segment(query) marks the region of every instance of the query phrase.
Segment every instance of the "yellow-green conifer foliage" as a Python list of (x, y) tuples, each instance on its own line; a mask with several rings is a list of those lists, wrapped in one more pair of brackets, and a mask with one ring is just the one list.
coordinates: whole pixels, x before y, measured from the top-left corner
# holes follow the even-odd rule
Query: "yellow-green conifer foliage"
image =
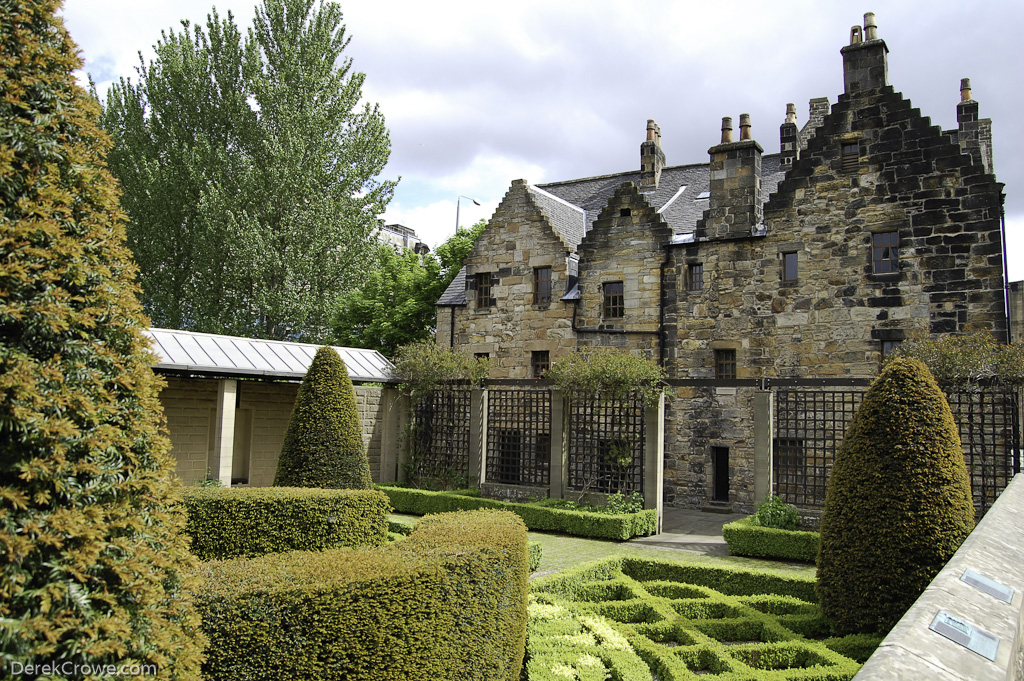
[[(53, 678), (84, 678), (86, 664), (96, 676), (96, 666), (155, 665), (157, 679), (197, 678), (204, 638), (186, 586), (194, 560), (188, 553), (173, 485), (173, 464), (166, 436), (160, 433), (159, 384), (150, 367), (151, 354), (141, 331), (147, 324), (137, 299), (136, 272), (124, 243), (124, 223), (115, 182), (104, 167), (109, 142), (97, 127), (99, 108), (75, 82), (71, 72), (80, 66), (75, 46), (54, 14), (58, 0), (6, 0), (0, 4), (0, 365), (0, 664), (9, 675), (20, 665), (55, 664)], [(152, 675), (153, 667), (134, 667)]]
[(836, 455), (821, 522), (817, 589), (822, 609), (838, 633), (887, 632), (909, 608), (969, 534), (974, 524), (974, 510), (969, 480), (957, 428), (944, 395), (926, 366), (915, 359), (899, 359), (889, 362), (870, 387)]
[(318, 350), (300, 386), (283, 445), (274, 482), (276, 486), (371, 489), (372, 483), (367, 455), (363, 443), (354, 389), (343, 361), (333, 348), (325, 346)]

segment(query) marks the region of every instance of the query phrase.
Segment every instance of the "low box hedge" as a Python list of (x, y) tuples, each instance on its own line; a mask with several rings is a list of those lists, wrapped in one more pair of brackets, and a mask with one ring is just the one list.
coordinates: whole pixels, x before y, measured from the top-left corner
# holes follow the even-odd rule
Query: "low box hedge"
[(508, 502), (441, 492), (386, 486), (382, 485), (377, 488), (387, 494), (396, 512), (423, 515), (432, 513), (489, 508), (511, 511), (522, 518), (529, 530), (559, 532), (576, 536), (624, 541), (634, 537), (655, 534), (657, 527), (657, 511), (651, 508), (637, 513), (611, 514), (537, 506), (526, 503)]
[(773, 558), (814, 562), (818, 554), (819, 540), (819, 533), (811, 531), (777, 529), (753, 524), (751, 516), (723, 525), (723, 534), (730, 552), (735, 555), (764, 558)]
[(632, 557), (617, 556), (593, 562), (533, 581), (529, 609), (529, 643), (527, 669), (531, 681), (626, 679), (689, 679), (704, 675), (748, 681), (768, 680), (845, 681), (854, 678), (866, 653), (878, 643), (878, 638), (828, 639), (825, 619), (815, 600), (813, 577), (784, 575), (768, 571)]
[(200, 586), (194, 598), (210, 643), (203, 671), (208, 680), (349, 679), (388, 681), (455, 679), (518, 681), (525, 650), (528, 586), (526, 528), (520, 519), (507, 512), (485, 510), (425, 517), (407, 539), (387, 546), (278, 554), (204, 563), (199, 570)]
[(184, 489), (183, 500), (187, 514), (186, 533), (191, 537), (191, 551), (202, 560), (221, 559), (242, 556), (250, 557), (293, 550), (321, 550), (346, 546), (380, 545), (387, 541), (390, 506), (387, 496), (376, 490), (353, 490), (273, 487), (259, 488), (230, 488), (207, 487)]

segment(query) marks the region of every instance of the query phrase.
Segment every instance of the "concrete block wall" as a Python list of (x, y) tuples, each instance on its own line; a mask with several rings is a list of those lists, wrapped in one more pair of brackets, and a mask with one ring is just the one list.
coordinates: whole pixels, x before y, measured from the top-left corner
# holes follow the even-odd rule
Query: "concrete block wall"
[(176, 474), (184, 484), (191, 485), (207, 477), (211, 447), (211, 431), (217, 396), (217, 381), (193, 381), (172, 377), (166, 377), (167, 385), (160, 394), (172, 447), (172, 453), (177, 461)]
[[(167, 384), (160, 396), (163, 405), (172, 447), (172, 454), (177, 462), (176, 472), (183, 484), (190, 485), (205, 479), (211, 473), (216, 427), (216, 406), (218, 379), (172, 377), (166, 377)], [(299, 387), (297, 383), (254, 381), (237, 381), (237, 411), (248, 411), (251, 416), (249, 479), (249, 486), (271, 486), (276, 473), (277, 463)], [(374, 481), (381, 481), (381, 465), (388, 415), (398, 413), (388, 409), (383, 387), (355, 386), (356, 400), (362, 429), (363, 443), (366, 448)]]
[[(943, 681), (955, 679), (971, 679), (977, 681), (1015, 681), (1024, 678), (1024, 619), (1021, 614), (1024, 609), (1024, 529), (1019, 521), (1024, 513), (1024, 475), (1017, 475), (957, 552), (888, 635), (855, 678), (859, 681)], [(998, 637), (995, 661), (991, 660), (933, 631), (929, 627), (940, 610), (975, 628)], [(964, 582), (961, 577), (969, 569), (1014, 590), (1011, 601), (1007, 603)]]

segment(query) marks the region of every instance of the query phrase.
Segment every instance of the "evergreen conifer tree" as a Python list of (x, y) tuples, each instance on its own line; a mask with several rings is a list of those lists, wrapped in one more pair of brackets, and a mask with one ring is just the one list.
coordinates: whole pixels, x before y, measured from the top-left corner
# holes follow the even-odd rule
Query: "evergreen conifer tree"
[(823, 611), (838, 633), (887, 632), (910, 607), (971, 531), (974, 524), (973, 500), (958, 431), (945, 397), (926, 366), (917, 360), (899, 358), (888, 363), (869, 389), (837, 452), (822, 516), (817, 589)]
[(125, 246), (124, 217), (118, 206), (118, 190), (103, 160), (110, 143), (98, 127), (99, 106), (75, 83), (72, 71), (80, 66), (75, 47), (55, 14), (59, 0), (5, 0), (0, 11), (0, 267), (0, 660), (6, 674), (15, 675), (19, 666), (53, 664), (51, 678), (97, 678), (97, 666), (115, 665), (162, 679), (198, 678), (204, 637), (186, 586), (194, 559), (189, 553), (175, 496), (169, 442), (160, 431), (162, 412), (148, 342), (141, 333), (148, 324), (137, 299), (136, 269)]
[(276, 486), (371, 489), (372, 482), (367, 455), (363, 443), (354, 390), (343, 360), (333, 348), (325, 346), (318, 350), (300, 386), (283, 445), (274, 482)]

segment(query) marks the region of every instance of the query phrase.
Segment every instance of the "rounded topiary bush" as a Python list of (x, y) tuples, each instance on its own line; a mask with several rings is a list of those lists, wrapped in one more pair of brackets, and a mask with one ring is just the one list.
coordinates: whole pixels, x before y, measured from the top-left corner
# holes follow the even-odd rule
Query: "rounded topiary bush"
[(821, 522), (817, 590), (823, 611), (838, 633), (886, 632), (899, 620), (973, 529), (974, 511), (970, 486), (957, 428), (944, 395), (924, 363), (907, 358), (889, 362), (868, 390), (836, 456)]
[(371, 489), (372, 482), (368, 459), (363, 443), (354, 390), (343, 360), (333, 348), (325, 346), (318, 350), (300, 386), (279, 459), (274, 486)]
[(170, 443), (160, 431), (163, 416), (158, 394), (161, 383), (150, 368), (153, 357), (143, 333), (148, 324), (137, 298), (136, 270), (127, 247), (117, 185), (104, 166), (109, 140), (98, 128), (99, 105), (78, 86), (72, 72), (82, 66), (75, 47), (56, 16), (59, 0), (11, 0), (0, 8), (0, 173), (0, 496), (0, 657), (5, 677), (35, 678), (49, 664), (55, 678), (96, 678), (107, 666), (136, 669), (151, 679), (198, 678), (204, 635), (188, 589), (195, 561), (188, 551), (174, 480)]

